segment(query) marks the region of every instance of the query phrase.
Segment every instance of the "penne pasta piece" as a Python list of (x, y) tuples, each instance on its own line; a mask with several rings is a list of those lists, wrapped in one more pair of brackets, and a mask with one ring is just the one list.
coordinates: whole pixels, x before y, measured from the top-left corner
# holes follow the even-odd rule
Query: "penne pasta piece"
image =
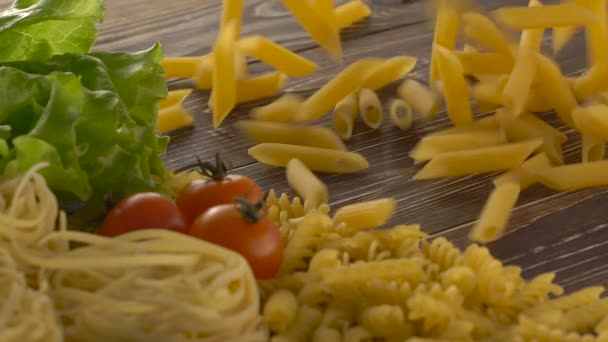
[(336, 8), (334, 14), (336, 19), (336, 23), (337, 27), (341, 30), (352, 25), (353, 24), (370, 16), (372, 12), (370, 8), (361, 0), (353, 0), (341, 5)]
[(453, 124), (457, 126), (472, 123), (473, 119), (473, 115), (470, 103), (470, 96), (469, 87), (463, 73), (462, 65), (454, 53), (447, 49), (438, 45), (433, 46), (437, 51), (437, 62), (439, 69), (441, 78), (444, 84), (444, 94), (448, 115)]
[(177, 104), (181, 104), (192, 92), (192, 89), (182, 89), (180, 90), (172, 91), (168, 92), (168, 96), (163, 100), (159, 103), (160, 110)]
[(358, 172), (367, 169), (369, 165), (368, 161), (361, 155), (357, 153), (313, 147), (294, 145), (271, 143), (264, 143), (254, 146), (248, 150), (249, 155), (256, 160), (264, 164), (285, 167), (291, 159), (296, 158), (302, 161), (310, 170), (331, 173), (349, 173)]
[(286, 175), (289, 186), (308, 203), (309, 207), (316, 208), (323, 204), (327, 204), (329, 196), (327, 186), (298, 159), (293, 159), (288, 162), (286, 169)]
[(478, 103), (495, 108), (500, 107), (502, 100), (502, 94), (507, 81), (507, 77), (498, 77), (496, 78), (480, 81), (473, 85), (471, 90), (472, 96)]
[(223, 8), (221, 22), (221, 28), (225, 27), (229, 22), (233, 22), (235, 26), (232, 37), (233, 40), (238, 40), (241, 30), (245, 4), (245, 0), (223, 0), (222, 2)]
[(341, 150), (345, 151), (346, 148), (341, 139), (331, 130), (325, 127), (319, 126), (312, 126), (296, 124), (270, 122), (249, 120), (240, 120), (235, 124), (245, 135), (257, 143), (276, 143), (307, 146), (330, 149)]
[(478, 130), (458, 132), (447, 134), (438, 134), (428, 135), (422, 138), (418, 144), (414, 147), (410, 153), (410, 157), (414, 159), (416, 163), (427, 161), (443, 153), (450, 152), (469, 150), (502, 144), (506, 141), (504, 135), (497, 129), (493, 130)]
[(467, 39), (478, 43), (494, 50), (500, 54), (509, 58), (512, 56), (511, 49), (511, 45), (507, 40), (502, 31), (496, 26), (494, 22), (487, 17), (479, 13), (473, 12), (467, 12), (462, 15), (462, 19), (464, 28), (464, 34)]
[(606, 150), (605, 141), (596, 138), (596, 137), (585, 135), (583, 135), (581, 139), (581, 155), (582, 155), (581, 159), (583, 163), (598, 161), (604, 159)]
[(235, 51), (235, 72), (237, 80), (249, 79), (249, 74), (247, 56), (238, 51), (239, 50)]
[[(552, 162), (556, 164), (563, 164), (563, 155), (561, 146), (567, 141), (567, 136), (541, 119), (530, 113), (524, 113), (517, 118), (509, 120), (502, 121), (502, 127), (509, 141), (523, 141), (536, 138), (542, 139), (543, 143), (540, 150), (547, 155)], [(500, 110), (497, 115), (500, 117)]]
[(573, 123), (571, 114), (577, 104), (576, 99), (568, 83), (563, 76), (558, 65), (550, 59), (538, 53), (537, 76), (539, 85), (538, 89), (540, 95), (547, 99), (551, 107), (555, 109), (556, 113), (562, 122), (573, 128)]
[(354, 127), (354, 121), (357, 115), (359, 106), (358, 105), (358, 98), (356, 93), (352, 93), (340, 101), (335, 107), (332, 117), (332, 121), (334, 128), (339, 136), (344, 140), (350, 139), (352, 135)]
[(366, 88), (362, 88), (359, 92), (358, 106), (361, 117), (366, 126), (372, 129), (377, 129), (382, 124), (384, 117), (383, 109), (382, 104), (377, 94), (372, 90)]
[(420, 118), (424, 120), (430, 120), (437, 111), (439, 106), (440, 100), (438, 95), (435, 91), (418, 81), (411, 79), (406, 79), (400, 86), (397, 91), (399, 98), (411, 106), (415, 114)]
[(364, 80), (362, 87), (373, 90), (377, 90), (402, 77), (403, 77), (412, 71), (416, 65), (417, 61), (416, 57), (402, 56), (399, 56), (388, 59), (374, 69), (366, 80)]
[(238, 49), (243, 53), (247, 55), (255, 58), (279, 70), (292, 77), (302, 77), (310, 74), (318, 70), (318, 65), (311, 61), (277, 44), (265, 37), (257, 35), (243, 38), (237, 44)]
[(178, 103), (162, 109), (158, 113), (158, 120), (156, 126), (156, 128), (159, 132), (164, 133), (177, 129), (185, 127), (192, 125), (194, 121), (192, 116), (185, 110), (181, 103)]
[[(435, 18), (436, 22), (435, 23), (433, 45), (439, 45), (444, 47), (449, 50), (455, 50), (460, 19), (460, 12), (454, 0), (439, 0), (437, 11)], [(439, 71), (437, 63), (437, 52), (433, 48), (431, 52), (430, 70), (429, 83), (432, 84), (439, 79)]]
[(419, 171), (413, 178), (419, 180), (443, 177), (461, 176), (515, 169), (521, 165), (527, 157), (535, 151), (543, 142), (539, 139), (529, 141), (499, 145), (475, 149), (442, 153), (436, 156)]
[(288, 78), (283, 72), (271, 72), (247, 79), (245, 79), (236, 81), (236, 91), (237, 89), (236, 103), (242, 103), (269, 97), (278, 93), (282, 90)]
[(333, 219), (336, 224), (345, 223), (349, 232), (355, 232), (378, 227), (388, 222), (392, 216), (396, 206), (395, 200), (391, 198), (380, 199), (343, 206), (334, 215)]
[(283, 4), (292, 14), (296, 20), (323, 49), (327, 50), (336, 61), (342, 61), (342, 50), (340, 37), (338, 28), (329, 21), (325, 20), (319, 20), (320, 13), (318, 12), (310, 1), (294, 0), (280, 0)]
[(282, 96), (273, 102), (267, 105), (254, 108), (250, 113), (250, 115), (253, 119), (262, 121), (283, 122), (288, 122), (292, 120), (295, 114), (299, 111), (304, 100), (299, 96), (291, 94), (287, 94)]
[(492, 180), (495, 187), (499, 187), (505, 184), (512, 183), (519, 184), (521, 191), (522, 191), (537, 183), (538, 183), (538, 177), (531, 171), (551, 167), (552, 165), (547, 155), (543, 153), (539, 153), (525, 161), (519, 168), (505, 173)]
[(587, 44), (587, 57), (589, 60), (589, 65), (595, 65), (600, 63), (605, 64), (608, 58), (608, 44), (607, 5), (606, 0), (575, 0), (576, 4), (589, 9), (596, 16), (597, 20), (586, 25), (585, 29)]
[(391, 121), (395, 126), (402, 130), (407, 130), (411, 128), (413, 124), (413, 111), (410, 105), (404, 101), (400, 99), (393, 99), (391, 103), (389, 113)]
[(581, 75), (575, 79), (572, 88), (576, 97), (580, 102), (596, 94), (604, 91), (608, 89), (608, 84), (605, 82), (608, 77), (608, 64), (597, 64), (588, 69)]
[(608, 116), (608, 105), (600, 104), (596, 104), (583, 107), (577, 107), (572, 116), (575, 124), (576, 129), (584, 135), (595, 137), (596, 139), (608, 140)]
[(594, 162), (570, 164), (531, 171), (539, 178), (539, 182), (552, 189), (560, 191), (580, 190), (581, 189), (608, 185), (608, 160), (592, 161)]
[(485, 243), (493, 241), (500, 237), (506, 229), (512, 210), (515, 206), (521, 190), (519, 185), (515, 183), (507, 183), (499, 185), (493, 190), (485, 204), (478, 220), (469, 234), (469, 239), (478, 242)]
[(360, 88), (363, 82), (368, 76), (370, 71), (382, 63), (382, 60), (377, 58), (366, 58), (353, 63), (345, 68), (345, 69), (319, 89), (304, 102), (302, 110), (294, 119), (297, 121), (313, 121), (320, 118), (331, 110), (339, 101)]
[(531, 88), (528, 94), (527, 101), (526, 99), (525, 109), (530, 112), (540, 113), (545, 112), (551, 111), (553, 109), (546, 99), (540, 95), (539, 91), (535, 88)]
[[(194, 74), (192, 77), (196, 89), (203, 90), (207, 90), (212, 89), (213, 85), (213, 74), (214, 66), (213, 57), (211, 54), (211, 57), (203, 59), (197, 66)], [(235, 79), (236, 77), (236, 63), (237, 63), (235, 59)]]
[(163, 68), (163, 76), (166, 78), (191, 78), (196, 73), (197, 67), (201, 62), (210, 57), (206, 56), (200, 57), (164, 57), (161, 63), (161, 67)]
[(563, 27), (584, 26), (599, 21), (593, 12), (588, 9), (578, 5), (569, 3), (564, 4), (543, 6), (537, 7), (503, 7), (494, 11), (494, 17), (501, 23), (514, 29), (534, 29)]
[(511, 73), (514, 64), (513, 59), (502, 54), (496, 53), (465, 52), (462, 51), (455, 51), (456, 56), (458, 57), (462, 65), (464, 74), (469, 75), (499, 75)]
[(475, 121), (469, 125), (465, 125), (456, 127), (452, 127), (448, 128), (428, 134), (427, 136), (443, 135), (454, 134), (473, 134), (480, 131), (498, 131), (500, 127), (498, 121), (494, 115), (493, 115)]
[(571, 27), (568, 26), (564, 27), (556, 27), (552, 29), (552, 46), (553, 54), (556, 55), (560, 52), (565, 45), (570, 41), (577, 29), (577, 27)]
[(213, 82), (213, 89), (210, 100), (210, 106), (213, 111), (213, 127), (218, 128), (236, 104), (237, 98), (235, 62), (235, 49), (234, 38), (237, 34), (238, 25), (236, 21), (231, 21), (221, 28), (218, 38), (213, 49), (213, 58), (214, 64), (212, 76)]

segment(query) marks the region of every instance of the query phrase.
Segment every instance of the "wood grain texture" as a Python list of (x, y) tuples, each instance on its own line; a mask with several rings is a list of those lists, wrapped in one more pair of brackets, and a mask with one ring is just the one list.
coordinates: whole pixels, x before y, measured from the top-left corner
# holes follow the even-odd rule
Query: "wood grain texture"
[[(363, 154), (372, 164), (368, 171), (353, 175), (320, 175), (328, 183), (333, 206), (387, 196), (395, 197), (399, 205), (392, 223), (420, 223), (432, 236), (445, 235), (462, 248), (467, 244), (467, 235), (491, 190), (491, 175), (487, 175), (414, 182), (411, 177), (419, 170), (407, 154), (423, 134), (449, 126), (445, 113), (441, 113), (436, 119), (405, 133), (391, 126), (388, 120), (379, 130), (371, 131), (358, 124), (349, 148)], [(558, 279), (569, 291), (593, 284), (608, 285), (608, 219), (605, 213), (608, 208), (608, 189), (603, 188), (574, 192), (555, 193), (538, 185), (523, 193), (513, 214), (509, 231), (504, 238), (489, 245), (492, 251), (506, 263), (521, 265), (527, 278), (549, 271), (557, 272)], [(167, 55), (198, 55), (208, 52), (215, 36), (221, 8), (220, 0), (107, 0), (107, 12), (96, 50), (140, 50), (160, 40)], [(420, 62), (410, 76), (426, 80), (432, 37), (432, 24), (427, 22), (424, 1), (373, 0), (374, 16), (343, 33), (346, 64), (367, 56), (390, 56), (405, 54), (418, 57)], [(266, 188), (272, 187), (280, 191), (289, 191), (283, 169), (262, 165), (249, 158), (245, 150), (253, 144), (241, 136), (233, 125), (236, 120), (245, 118), (251, 107), (271, 101), (266, 100), (239, 106), (218, 131), (211, 128), (211, 116), (207, 106), (208, 92), (196, 92), (186, 102), (186, 106), (196, 117), (196, 126), (173, 133), (166, 160), (170, 167), (179, 167), (194, 161), (196, 155), (209, 159), (217, 150), (230, 160), (238, 172), (251, 176)], [(285, 11), (278, 0), (247, 0), (244, 34), (262, 34), (320, 63), (320, 70), (309, 78), (289, 80), (287, 91), (308, 95), (339, 72), (342, 67), (334, 63), (318, 48)], [(564, 74), (577, 74), (585, 67), (584, 40), (580, 34), (557, 56)], [(580, 141), (569, 131), (572, 138), (566, 146), (566, 158), (575, 162), (579, 156)], [(492, 0), (483, 2), (486, 9), (509, 4), (526, 4), (525, 0)], [(270, 70), (265, 66), (255, 62), (249, 66), (252, 74)], [(394, 96), (394, 87), (388, 87), (381, 93), (384, 100)], [(188, 87), (188, 81), (170, 82), (170, 88)], [(559, 125), (555, 118), (548, 116), (551, 123)], [(5, 0), (0, 0), (0, 6), (9, 3)]]

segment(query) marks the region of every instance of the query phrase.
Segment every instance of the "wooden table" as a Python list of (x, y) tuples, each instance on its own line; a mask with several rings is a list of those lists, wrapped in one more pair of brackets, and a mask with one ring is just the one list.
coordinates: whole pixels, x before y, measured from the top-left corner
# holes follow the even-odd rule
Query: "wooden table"
[[(491, 175), (444, 179), (429, 181), (413, 181), (412, 177), (418, 169), (407, 154), (421, 136), (450, 124), (444, 113), (435, 120), (404, 133), (386, 123), (378, 130), (370, 131), (358, 124), (354, 138), (348, 144), (350, 149), (361, 153), (370, 160), (371, 167), (367, 172), (351, 175), (326, 175), (321, 178), (329, 184), (332, 205), (337, 206), (358, 201), (388, 196), (395, 197), (399, 204), (392, 223), (420, 223), (425, 231), (435, 236), (445, 235), (461, 247), (466, 245), (468, 232), (478, 215), (491, 189)], [(536, 186), (524, 192), (513, 214), (508, 234), (490, 246), (492, 252), (507, 263), (521, 265), (527, 278), (543, 272), (552, 271), (557, 273), (559, 283), (571, 290), (594, 284), (608, 285), (608, 188), (558, 193)], [(167, 56), (200, 55), (208, 52), (216, 34), (221, 8), (221, 0), (106, 0), (108, 9), (95, 50), (137, 50), (146, 48), (160, 40)], [(344, 35), (345, 64), (367, 56), (391, 56), (403, 54), (419, 57), (419, 63), (411, 76), (426, 80), (432, 39), (432, 26), (425, 18), (425, 1), (371, 0), (374, 14), (368, 21), (347, 30)], [(196, 127), (174, 132), (166, 158), (169, 167), (178, 167), (193, 161), (195, 154), (208, 159), (218, 151), (231, 161), (237, 172), (251, 176), (267, 188), (288, 191), (283, 169), (261, 165), (248, 157), (246, 150), (252, 144), (241, 137), (233, 125), (237, 119), (245, 118), (251, 108), (271, 100), (239, 106), (218, 130), (212, 130), (210, 112), (206, 104), (210, 93), (197, 91), (187, 102), (187, 107), (196, 117)], [(342, 67), (330, 61), (284, 9), (278, 0), (247, 0), (244, 34), (262, 34), (320, 63), (320, 70), (311, 77), (290, 80), (286, 91), (307, 95), (336, 74)], [(565, 74), (577, 74), (585, 66), (584, 39), (579, 34), (557, 58)], [(576, 161), (579, 157), (580, 143), (571, 130), (567, 132), (572, 137), (565, 149), (566, 159)], [(489, 9), (510, 4), (524, 5), (528, 0), (486, 0), (481, 2)], [(270, 70), (260, 63), (250, 63), (251, 74)], [(188, 86), (183, 82), (171, 82), (170, 89)], [(388, 99), (395, 94), (393, 87), (382, 94)]]

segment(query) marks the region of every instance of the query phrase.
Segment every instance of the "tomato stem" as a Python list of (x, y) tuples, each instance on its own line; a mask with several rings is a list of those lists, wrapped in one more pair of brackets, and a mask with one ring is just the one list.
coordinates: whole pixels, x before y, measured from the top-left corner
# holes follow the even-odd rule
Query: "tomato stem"
[(247, 198), (238, 196), (240, 197), (234, 197), (235, 205), (237, 209), (243, 218), (247, 221), (251, 223), (256, 223), (260, 221), (266, 217), (266, 213), (263, 209), (265, 208), (265, 195), (262, 199), (255, 203), (248, 200)]

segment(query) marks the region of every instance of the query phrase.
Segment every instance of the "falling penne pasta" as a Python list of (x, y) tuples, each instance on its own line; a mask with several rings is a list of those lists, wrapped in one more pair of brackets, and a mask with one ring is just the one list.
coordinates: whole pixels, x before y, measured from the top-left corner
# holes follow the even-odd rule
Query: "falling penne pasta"
[(604, 159), (606, 150), (606, 142), (593, 136), (583, 135), (581, 139), (581, 161), (584, 163), (602, 160)]
[(584, 26), (598, 21), (598, 19), (593, 12), (588, 9), (578, 5), (570, 3), (542, 6), (538, 7), (503, 7), (494, 11), (494, 17), (503, 24), (514, 29), (533, 29), (563, 27), (569, 27)]
[(480, 104), (486, 105), (490, 105), (494, 108), (499, 107), (502, 102), (502, 94), (507, 81), (507, 77), (498, 77), (481, 81), (480, 81), (473, 85), (471, 92), (473, 98)]
[(377, 58), (366, 58), (353, 63), (347, 67), (335, 77), (328, 82), (319, 89), (304, 102), (302, 111), (300, 111), (301, 116), (293, 118), (297, 121), (313, 121), (318, 119), (330, 111), (340, 100), (359, 89), (364, 81), (368, 76), (370, 71), (382, 63), (382, 60)]
[(331, 173), (349, 173), (358, 172), (367, 169), (369, 165), (368, 161), (360, 154), (352, 152), (304, 146), (272, 143), (263, 143), (250, 148), (248, 152), (250, 156), (261, 163), (276, 166), (285, 167), (290, 160), (296, 158), (303, 162), (310, 170)]
[(343, 206), (337, 211), (333, 218), (336, 224), (345, 223), (350, 232), (354, 232), (378, 227), (388, 222), (388, 221), (392, 216), (396, 206), (395, 200), (391, 198), (380, 199)]
[(537, 183), (539, 178), (532, 171), (551, 167), (552, 165), (547, 155), (543, 153), (539, 153), (525, 161), (519, 168), (504, 173), (493, 180), (494, 186), (498, 187), (508, 183), (515, 183), (519, 185), (521, 190), (522, 191)]
[(354, 127), (354, 122), (358, 112), (358, 98), (356, 93), (352, 93), (347, 96), (336, 105), (332, 116), (332, 121), (334, 128), (339, 136), (344, 140), (350, 139), (352, 135)]
[(482, 14), (474, 12), (467, 12), (462, 15), (465, 36), (468, 40), (476, 42), (484, 46), (491, 48), (500, 54), (507, 57), (512, 57), (511, 46), (503, 33), (492, 20)]
[(479, 75), (498, 75), (507, 74), (512, 71), (514, 63), (512, 58), (499, 53), (489, 53), (471, 52), (455, 51), (456, 56), (458, 57), (462, 65), (464, 74), (476, 76)]
[(292, 77), (302, 77), (315, 72), (318, 68), (317, 64), (279, 45), (265, 37), (256, 35), (243, 38), (237, 44), (238, 49), (247, 56), (251, 56), (279, 70)]
[(493, 130), (483, 130), (456, 132), (449, 134), (434, 134), (423, 137), (421, 141), (414, 147), (410, 153), (410, 157), (414, 159), (417, 163), (427, 161), (445, 152), (451, 152), (469, 150), (499, 145), (506, 141), (502, 133), (497, 129)]
[(233, 20), (222, 26), (220, 32), (213, 49), (213, 59), (214, 63), (212, 76), (213, 82), (213, 89), (210, 101), (210, 106), (213, 111), (213, 127), (218, 128), (236, 104), (237, 98), (236, 76), (235, 65), (235, 37), (237, 34), (238, 23)]
[(390, 106), (389, 114), (391, 122), (397, 127), (402, 130), (407, 130), (411, 128), (413, 124), (413, 111), (410, 105), (404, 101), (400, 99), (392, 99)]
[(608, 105), (600, 104), (596, 104), (583, 107), (577, 107), (572, 115), (576, 129), (584, 135), (592, 136), (604, 140), (608, 140)]
[(585, 26), (587, 42), (587, 57), (589, 60), (589, 65), (605, 64), (608, 59), (608, 43), (607, 6), (607, 0), (576, 0), (575, 3), (590, 10), (595, 15), (597, 20), (589, 23)]
[[(207, 90), (212, 89), (213, 85), (213, 72), (214, 68), (213, 55), (208, 58), (202, 59), (198, 64), (194, 73), (192, 76), (193, 82), (196, 88), (200, 90)], [(236, 70), (237, 68), (235, 64), (235, 79), (236, 77)]]
[(581, 75), (576, 78), (572, 87), (577, 99), (582, 101), (596, 94), (604, 91), (608, 89), (608, 84), (605, 82), (608, 77), (608, 65), (603, 63), (594, 65), (588, 69)]
[(525, 106), (525, 110), (530, 112), (539, 113), (551, 111), (552, 107), (544, 97), (540, 95), (539, 91), (535, 88), (531, 88), (528, 94)]
[(180, 104), (192, 93), (192, 89), (183, 89), (179, 90), (173, 91), (168, 92), (168, 96), (163, 100), (159, 103), (160, 110), (161, 109), (167, 108), (176, 104)]
[(466, 134), (473, 133), (481, 131), (498, 131), (500, 128), (499, 123), (495, 115), (490, 116), (474, 121), (470, 124), (456, 127), (451, 127), (447, 128), (431, 133), (427, 136), (443, 135), (454, 134)]
[(233, 22), (235, 26), (234, 31), (230, 32), (233, 34), (232, 39), (234, 40), (238, 40), (241, 31), (243, 15), (244, 15), (245, 0), (222, 0), (222, 10), (221, 27), (225, 27), (229, 22)]
[(339, 150), (347, 150), (341, 139), (331, 130), (325, 127), (319, 126), (312, 126), (296, 124), (271, 122), (250, 120), (239, 120), (236, 124), (239, 129), (248, 137), (257, 143), (276, 143), (306, 146)]
[(382, 104), (377, 94), (372, 90), (364, 88), (359, 91), (358, 106), (361, 117), (366, 126), (372, 129), (378, 129), (383, 122), (384, 116)]
[(335, 15), (334, 11), (335, 7), (335, 0), (312, 0), (312, 4), (315, 9), (321, 16), (323, 20), (327, 20), (331, 21), (334, 26), (336, 25), (335, 20)]
[(376, 90), (381, 88), (398, 79), (403, 77), (412, 71), (416, 65), (417, 61), (416, 57), (402, 56), (398, 56), (386, 60), (375, 68), (370, 74), (368, 78), (364, 81), (362, 87), (367, 89)]
[(521, 190), (517, 183), (504, 183), (494, 189), (486, 202), (479, 218), (469, 234), (469, 238), (474, 241), (485, 243), (495, 240), (506, 230), (507, 226), (512, 210), (515, 206)]
[(167, 107), (161, 109), (158, 113), (158, 120), (156, 126), (156, 128), (159, 132), (164, 133), (192, 125), (194, 121), (192, 116), (185, 110), (180, 102)]
[(541, 169), (532, 171), (539, 178), (539, 182), (552, 189), (560, 191), (578, 190), (586, 188), (602, 186), (608, 185), (608, 160), (601, 160), (592, 162), (571, 164)]
[(276, 122), (288, 122), (292, 120), (295, 115), (300, 109), (304, 100), (299, 96), (291, 94), (287, 94), (282, 96), (273, 102), (267, 105), (254, 108), (249, 115), (255, 120)]
[(558, 54), (562, 49), (571, 39), (575, 33), (577, 28), (575, 27), (567, 26), (565, 27), (556, 27), (552, 29), (552, 46), (553, 54)]
[[(451, 0), (439, 0), (437, 10), (435, 17), (435, 27), (434, 32), (433, 45), (439, 45), (451, 50), (455, 50), (460, 20), (460, 12), (455, 1)], [(432, 84), (439, 79), (439, 71), (437, 63), (437, 52), (433, 48), (431, 52), (430, 71), (429, 82)]]
[(442, 153), (436, 156), (419, 171), (414, 177), (414, 179), (420, 180), (444, 177), (461, 176), (500, 171), (515, 169), (521, 165), (527, 157), (535, 151), (543, 142), (539, 139), (535, 139), (529, 141), (499, 145), (469, 150)]
[(439, 69), (441, 78), (444, 84), (444, 94), (448, 115), (454, 125), (464, 125), (473, 122), (473, 115), (470, 103), (470, 94), (469, 87), (463, 73), (462, 65), (459, 60), (453, 52), (439, 45), (433, 46), (437, 51), (437, 62)]
[(289, 186), (308, 203), (309, 207), (316, 208), (322, 204), (327, 204), (329, 196), (327, 186), (298, 159), (291, 159), (286, 166), (286, 175)]
[(336, 24), (339, 29), (343, 29), (350, 26), (355, 23), (370, 16), (371, 10), (363, 1), (359, 0), (352, 0), (337, 7), (335, 11)]
[(162, 59), (161, 65), (163, 69), (163, 76), (166, 78), (191, 78), (196, 72), (198, 65), (204, 60), (209, 58), (209, 56), (203, 56), (201, 57), (166, 57)]
[[(555, 109), (556, 113), (562, 122), (573, 128), (573, 123), (571, 114), (577, 104), (576, 99), (568, 83), (562, 74), (558, 65), (550, 59), (538, 53), (537, 75), (539, 84), (538, 89), (540, 94), (549, 101), (551, 107)], [(541, 7), (532, 7), (535, 8), (543, 8)]]
[(241, 103), (252, 101), (272, 96), (280, 92), (287, 81), (287, 76), (281, 72), (271, 72), (250, 78), (236, 81), (236, 89), (237, 93), (236, 102)]
[(425, 120), (431, 119), (438, 109), (440, 101), (437, 93), (427, 86), (413, 79), (406, 79), (400, 86), (397, 91), (399, 97), (404, 101), (411, 106), (416, 115)]

